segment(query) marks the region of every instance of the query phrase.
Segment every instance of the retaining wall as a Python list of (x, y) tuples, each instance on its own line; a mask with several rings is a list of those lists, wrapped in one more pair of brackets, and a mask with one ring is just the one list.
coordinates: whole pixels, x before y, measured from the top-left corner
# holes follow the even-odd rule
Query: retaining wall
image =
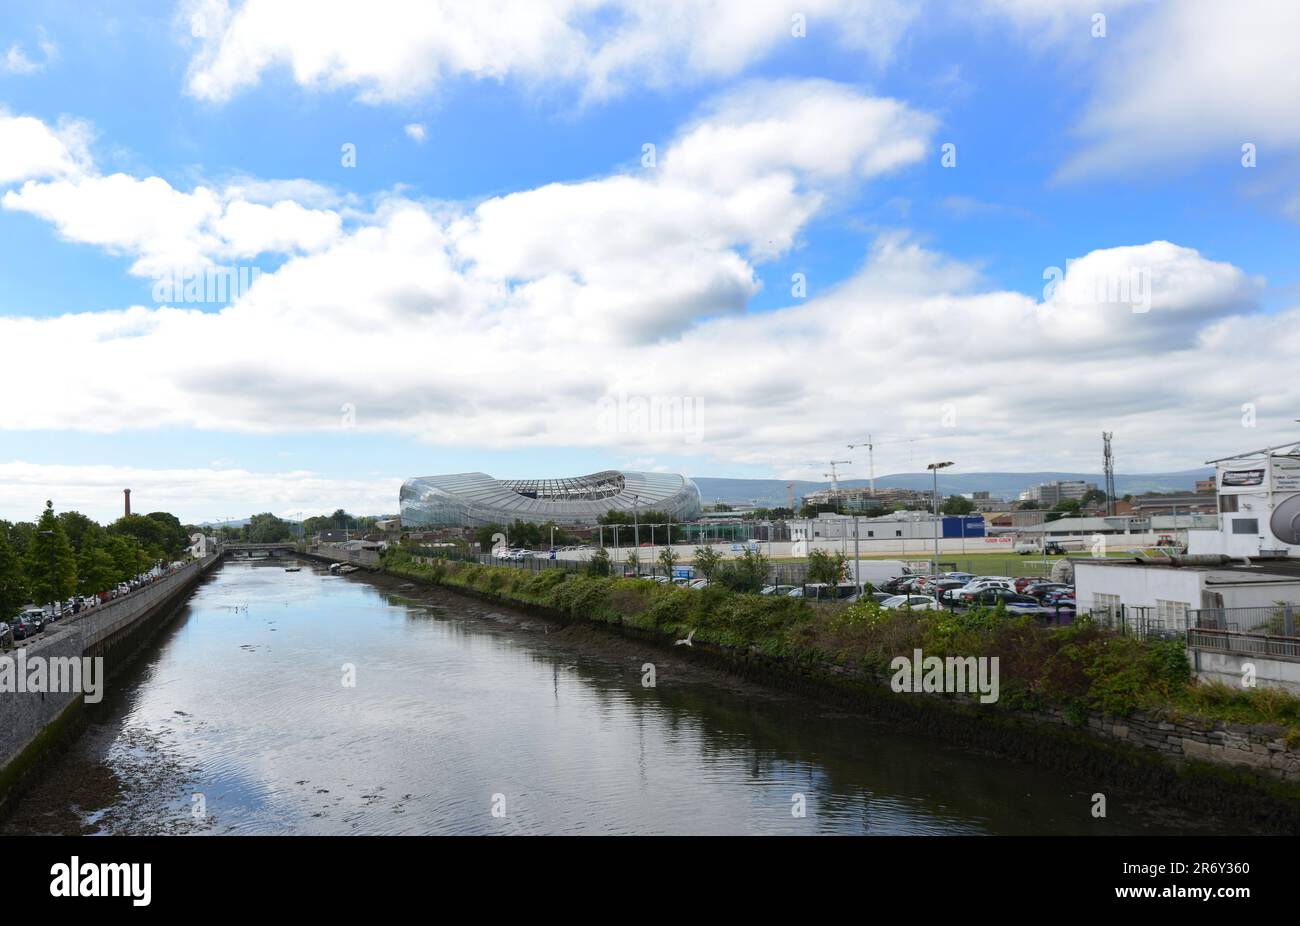
[[(193, 562), (171, 574), (129, 594), (82, 613), (51, 623), (41, 635), (20, 641), (0, 658), (9, 660), (16, 675), (21, 650), (30, 666), (33, 658), (44, 659), (48, 665), (55, 658), (105, 657), (104, 673), (109, 676), (133, 657), (136, 647), (123, 644), (139, 643), (171, 615), (180, 601), (220, 557), (216, 554)], [(66, 739), (65, 732), (72, 727), (83, 703), (82, 692), (40, 692), (5, 690), (0, 691), (0, 811), (28, 776)]]

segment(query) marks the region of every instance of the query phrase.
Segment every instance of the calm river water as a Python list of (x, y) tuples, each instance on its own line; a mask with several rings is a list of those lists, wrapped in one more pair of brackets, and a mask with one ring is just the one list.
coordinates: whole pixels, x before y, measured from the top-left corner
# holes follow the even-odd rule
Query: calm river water
[[(1093, 819), (1088, 782), (971, 752), (688, 664), (678, 657), (586, 629), (562, 629), (443, 591), (408, 586), (388, 593), (360, 579), (330, 576), (314, 564), (286, 573), (284, 561), (227, 561), (196, 590), (184, 611), (112, 689), (77, 742), (25, 796), (2, 829), (8, 832), (280, 834), (656, 834), (660, 833), (869, 834), (1177, 833), (1215, 831), (1219, 826), (1145, 799), (1108, 792), (1108, 818)], [(655, 663), (656, 687), (642, 687), (642, 665)]]

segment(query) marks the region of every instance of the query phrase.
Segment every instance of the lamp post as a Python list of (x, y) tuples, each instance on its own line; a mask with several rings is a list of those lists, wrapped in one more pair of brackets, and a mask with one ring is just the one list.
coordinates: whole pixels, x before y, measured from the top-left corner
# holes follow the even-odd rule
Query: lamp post
[(50, 580), (51, 607), (50, 612), (50, 621), (54, 620), (55, 614), (55, 607), (57, 591), (56, 584), (56, 568), (55, 545), (54, 541), (55, 535), (55, 531), (40, 531), (41, 535), (49, 538)]
[(937, 486), (937, 474), (939, 470), (953, 465), (952, 461), (927, 464), (927, 468), (933, 473), (934, 511), (934, 556), (932, 572), (932, 576), (937, 577), (939, 570), (940, 542), (939, 497)]
[(634, 548), (637, 554), (636, 574), (639, 578), (640, 559), (639, 554), (639, 523), (638, 519), (639, 495), (633, 495), (634, 509)]

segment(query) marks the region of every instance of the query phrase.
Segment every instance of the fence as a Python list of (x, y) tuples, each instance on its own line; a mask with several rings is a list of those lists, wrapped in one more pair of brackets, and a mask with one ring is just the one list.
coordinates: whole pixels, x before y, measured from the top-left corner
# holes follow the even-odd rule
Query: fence
[(1189, 609), (1182, 612), (1164, 613), (1153, 607), (1122, 605), (1116, 608), (1092, 608), (1089, 613), (1092, 618), (1105, 626), (1142, 639), (1167, 639), (1185, 637), (1189, 646), (1199, 649), (1300, 660), (1300, 638), (1297, 634), (1297, 605), (1288, 602), (1268, 607)]
[(1088, 615), (1101, 625), (1141, 639), (1168, 639), (1185, 636), (1190, 626), (1188, 615), (1193, 612), (1172, 613), (1162, 613), (1155, 607), (1121, 605), (1115, 608), (1091, 608)]

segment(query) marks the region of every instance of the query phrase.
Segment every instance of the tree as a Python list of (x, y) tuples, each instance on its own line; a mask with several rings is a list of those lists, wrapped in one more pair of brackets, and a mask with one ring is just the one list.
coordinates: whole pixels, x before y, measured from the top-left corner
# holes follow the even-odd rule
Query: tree
[(27, 600), (27, 591), (25, 578), (22, 570), (20, 558), (10, 545), (5, 530), (0, 530), (0, 620), (4, 620), (15, 615)]
[(253, 515), (248, 524), (246, 534), (249, 543), (277, 543), (292, 539), (294, 532), (290, 525), (271, 513), (267, 512)]
[(83, 595), (97, 595), (110, 589), (130, 576), (122, 574), (112, 555), (101, 545), (88, 542), (83, 545), (78, 558), (78, 592)]
[(716, 574), (719, 582), (734, 591), (743, 592), (758, 592), (766, 585), (769, 571), (769, 562), (766, 556), (752, 549), (748, 549), (736, 559), (723, 562), (719, 567)]
[(1018, 510), (1036, 510), (1040, 508), (1040, 505), (1038, 501), (1031, 499), (1027, 499), (1019, 502), (1014, 506)]
[(1093, 488), (1087, 491), (1082, 497), (1081, 502), (1085, 508), (1093, 504), (1104, 504), (1107, 500), (1106, 493), (1100, 489)]
[(665, 576), (672, 577), (673, 570), (680, 557), (670, 546), (665, 546), (658, 552), (658, 560), (661, 567), (663, 568)]
[(38, 522), (27, 555), (25, 570), (32, 596), (39, 602), (63, 601), (75, 593), (77, 581), (75, 554), (59, 521), (54, 512), (52, 501), (47, 501), (47, 505)]
[(586, 574), (594, 577), (608, 577), (612, 570), (611, 560), (608, 552), (603, 547), (597, 549), (586, 562)]
[(481, 553), (488, 553), (492, 551), (494, 535), (500, 534), (504, 535), (505, 531), (504, 527), (498, 524), (492, 524), (484, 525), (477, 528), (474, 533), (474, 540), (479, 546)]
[(633, 574), (639, 576), (640, 562), (639, 552), (634, 548), (629, 551), (626, 558), (625, 565), (625, 569), (631, 570)]
[(941, 508), (941, 512), (946, 515), (959, 516), (967, 515), (975, 511), (976, 506), (973, 501), (962, 496), (956, 495), (952, 495), (945, 500)]
[(810, 582), (837, 585), (842, 579), (846, 570), (846, 561), (844, 556), (838, 552), (833, 554), (821, 549), (815, 549), (810, 552), (808, 559), (808, 578)]
[(153, 521), (160, 526), (158, 544), (168, 560), (175, 560), (180, 558), (189, 544), (189, 535), (185, 528), (175, 516), (167, 512), (156, 511), (145, 515), (146, 519)]
[(140, 567), (141, 555), (138, 541), (132, 537), (124, 535), (112, 534), (105, 538), (104, 549), (112, 559), (116, 570), (116, 581), (120, 583), (128, 580), (136, 575), (141, 571)]
[(722, 561), (721, 555), (711, 547), (696, 548), (694, 555), (695, 567), (702, 577), (711, 581), (719, 566)]
[(74, 511), (66, 511), (56, 515), (69, 541), (76, 551), (80, 551), (87, 537), (93, 540), (102, 534), (102, 528), (95, 522), (80, 512)]

